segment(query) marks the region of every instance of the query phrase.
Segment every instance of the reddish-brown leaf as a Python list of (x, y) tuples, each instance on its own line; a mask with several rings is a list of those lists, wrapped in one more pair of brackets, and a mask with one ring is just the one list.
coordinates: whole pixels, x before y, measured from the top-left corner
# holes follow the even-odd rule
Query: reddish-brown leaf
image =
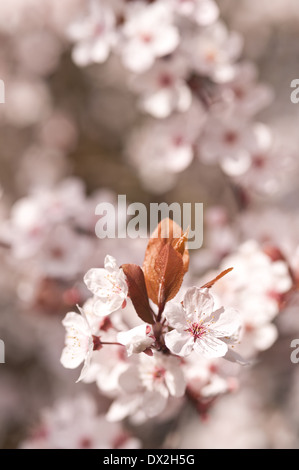
[(174, 297), (180, 288), (183, 280), (184, 273), (182, 256), (179, 252), (175, 250), (171, 244), (165, 244), (161, 250), (155, 264), (155, 270), (159, 284), (159, 288), (157, 298), (157, 303), (160, 311), (164, 309), (165, 303)]
[[(189, 264), (189, 254), (186, 247), (187, 233), (183, 233), (182, 229), (174, 222), (170, 219), (163, 219), (152, 234), (147, 246), (143, 266), (144, 276), (149, 297), (157, 306), (163, 295), (168, 300), (174, 297), (179, 289), (183, 279), (184, 274), (187, 272)], [(163, 274), (165, 279), (161, 285), (161, 281)], [(179, 272), (175, 273), (174, 265)], [(174, 249), (172, 250), (168, 247), (170, 246)], [(169, 274), (166, 270), (170, 269)]]
[(225, 270), (215, 277), (215, 278), (201, 286), (201, 288), (211, 288), (214, 284), (228, 273), (232, 271), (233, 269), (232, 267)]
[(126, 276), (128, 287), (128, 292), (133, 304), (137, 314), (143, 321), (150, 324), (154, 324), (154, 317), (153, 312), (149, 304), (149, 300), (146, 286), (145, 281), (144, 274), (140, 266), (133, 264), (125, 264), (121, 266)]

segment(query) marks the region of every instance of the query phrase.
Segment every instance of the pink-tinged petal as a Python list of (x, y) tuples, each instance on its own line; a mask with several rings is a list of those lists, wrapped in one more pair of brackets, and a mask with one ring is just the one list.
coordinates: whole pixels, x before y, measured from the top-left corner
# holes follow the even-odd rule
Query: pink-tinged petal
[(103, 294), (103, 287), (107, 287), (111, 284), (107, 282), (106, 276), (107, 278), (107, 273), (105, 269), (101, 268), (92, 268), (85, 274), (84, 278), (84, 282), (89, 290), (95, 295)]
[(278, 332), (276, 326), (273, 324), (269, 323), (259, 327), (259, 328), (255, 329), (253, 333), (251, 334), (253, 335), (252, 340), (256, 348), (261, 351), (265, 350), (271, 347), (272, 345), (276, 340), (278, 336)]
[(181, 397), (184, 395), (186, 387), (185, 377), (179, 364), (176, 364), (176, 367), (172, 367), (167, 370), (165, 374), (165, 382), (169, 391), (170, 395), (177, 397)]
[(156, 416), (162, 412), (165, 408), (167, 403), (167, 396), (164, 396), (160, 393), (156, 391), (146, 391), (143, 396), (143, 402), (142, 407), (144, 411), (148, 417), (152, 417)]
[(205, 335), (205, 336), (194, 342), (194, 351), (199, 354), (207, 358), (223, 357), (227, 352), (228, 348), (227, 344), (217, 338), (210, 335)]
[(241, 365), (250, 365), (250, 361), (249, 361), (244, 358), (238, 353), (234, 350), (230, 348), (228, 348), (228, 350), (224, 358), (229, 361), (231, 362), (235, 362)]
[(176, 27), (170, 25), (170, 26), (165, 25), (165, 27), (160, 27), (160, 31), (156, 32), (153, 44), (152, 46), (154, 51), (155, 55), (161, 57), (170, 53), (174, 51), (178, 45), (180, 38), (179, 33)]
[(186, 86), (182, 85), (177, 92), (177, 109), (181, 112), (186, 112), (190, 107), (192, 103), (192, 95), (191, 91), (188, 86)]
[(94, 314), (101, 316), (105, 316), (122, 307), (124, 299), (127, 297), (128, 288), (123, 270), (117, 267), (114, 271), (113, 259), (110, 258), (107, 263), (107, 256), (105, 260), (108, 269), (98, 268), (91, 269), (84, 275), (84, 281), (89, 290), (95, 295)]
[(240, 313), (236, 310), (232, 308), (221, 308), (216, 311), (208, 318), (205, 320), (204, 325), (209, 324), (208, 328), (213, 331), (213, 334), (218, 337), (225, 337), (229, 340), (232, 336), (235, 342), (238, 338), (242, 324)]
[(87, 375), (91, 364), (91, 362), (93, 351), (93, 342), (91, 336), (89, 339), (89, 345), (87, 353), (85, 357), (84, 364), (79, 377), (76, 382), (76, 383), (83, 380)]
[[(155, 340), (148, 335), (153, 332), (149, 325), (144, 324), (136, 327), (130, 330), (117, 333), (117, 341), (126, 346), (128, 356), (130, 356), (134, 353), (140, 353), (151, 346)], [(147, 329), (149, 329), (148, 334)]]
[(74, 348), (68, 347), (66, 346), (63, 350), (60, 359), (61, 364), (66, 368), (70, 369), (74, 369), (78, 367), (84, 360), (86, 355), (86, 351), (77, 349), (78, 350), (74, 350)]
[(171, 301), (166, 304), (166, 307), (164, 311), (164, 315), (169, 323), (172, 327), (178, 330), (183, 330), (187, 328), (188, 327), (186, 319), (186, 314), (184, 309), (181, 304), (174, 301)]
[(155, 58), (151, 49), (145, 45), (136, 41), (131, 41), (122, 49), (122, 59), (125, 66), (132, 71), (138, 73), (142, 73), (149, 69), (153, 65)]
[(88, 353), (89, 346), (89, 342), (91, 338), (89, 334), (89, 328), (85, 318), (78, 314), (74, 312), (69, 312), (65, 317), (62, 322), (66, 329), (65, 346), (62, 352), (60, 360), (61, 364), (66, 368), (74, 369), (78, 367), (85, 359)]
[(91, 63), (90, 48), (91, 46), (89, 41), (87, 40), (88, 41), (83, 41), (75, 45), (72, 51), (72, 57), (73, 61), (76, 65), (80, 67), (84, 67), (90, 64)]
[(206, 0), (206, 1), (197, 2), (195, 14), (195, 19), (198, 24), (204, 26), (210, 25), (216, 21), (219, 15), (219, 9), (216, 3), (213, 1)]
[(95, 300), (94, 307), (94, 311), (95, 315), (102, 317), (106, 316), (115, 311), (121, 308), (124, 300), (122, 297), (115, 297), (111, 298), (109, 302), (106, 301), (96, 297)]
[(123, 395), (112, 403), (106, 415), (107, 420), (110, 422), (120, 421), (127, 417), (135, 414), (141, 403), (142, 399), (142, 395)]
[(148, 96), (145, 96), (142, 100), (142, 108), (154, 117), (159, 119), (168, 117), (173, 110), (173, 104), (174, 100), (173, 93), (173, 89), (163, 88)]
[(132, 365), (119, 376), (119, 385), (126, 393), (130, 393), (131, 394), (140, 391), (141, 387), (141, 383), (137, 366), (136, 365)]
[[(175, 143), (171, 146), (169, 150), (172, 156), (171, 165), (171, 170), (174, 172), (180, 172), (187, 168), (191, 163), (193, 159), (194, 155), (191, 143), (186, 143), (181, 145), (177, 147)], [(171, 157), (169, 154), (169, 161)]]
[(190, 333), (184, 331), (180, 332), (176, 330), (174, 330), (165, 334), (165, 343), (167, 347), (173, 354), (181, 356), (186, 356), (190, 354), (193, 348), (194, 344), (194, 340)]
[(189, 321), (197, 321), (202, 318), (209, 316), (213, 311), (214, 303), (213, 299), (207, 288), (202, 289), (195, 287), (191, 287), (193, 288), (188, 289), (184, 297), (183, 303), (186, 311), (187, 315)]
[(72, 329), (73, 331), (77, 331), (84, 334), (84, 335), (88, 335), (89, 333), (89, 329), (88, 324), (85, 318), (81, 315), (75, 312), (68, 312), (62, 321), (63, 326), (67, 329)]
[(104, 266), (106, 270), (111, 271), (117, 271), (119, 268), (116, 262), (115, 258), (110, 255), (106, 255), (104, 262)]

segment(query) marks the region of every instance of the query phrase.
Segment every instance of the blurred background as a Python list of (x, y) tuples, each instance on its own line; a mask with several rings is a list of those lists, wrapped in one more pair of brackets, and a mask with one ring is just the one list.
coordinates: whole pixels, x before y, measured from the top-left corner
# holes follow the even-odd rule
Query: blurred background
[[(95, 235), (95, 206), (101, 202), (117, 203), (117, 195), (125, 194), (128, 202), (142, 202), (148, 207), (151, 202), (204, 202), (204, 247), (191, 253), (190, 272), (186, 282), (192, 285), (225, 262), (226, 257), (238, 253), (242, 244), (252, 238), (272, 261), (283, 260), (292, 281), (291, 294), (274, 289), (279, 307), (271, 319), (275, 332), (268, 341), (260, 336), (258, 346), (251, 348), (252, 364), (238, 371), (233, 392), (221, 395), (206, 414), (200, 416), (189, 403), (158, 428), (155, 421), (140, 426), (126, 425), (144, 447), (207, 448), (297, 448), (299, 443), (299, 364), (290, 362), (291, 340), (299, 336), (298, 306), (299, 252), (299, 153), (299, 105), (291, 102), (291, 81), (299, 76), (299, 10), (296, 0), (248, 0), (127, 2), (122, 0), (92, 2), (101, 6), (94, 11), (87, 0), (3, 0), (0, 5), (0, 79), (5, 83), (5, 103), (0, 103), (0, 338), (5, 342), (5, 363), (0, 364), (0, 448), (15, 448), (38, 445), (25, 443), (39, 432), (44, 410), (54, 410), (60, 399), (69, 404), (81, 393), (88, 393), (102, 416), (110, 400), (93, 384), (75, 383), (79, 371), (65, 370), (59, 362), (66, 334), (61, 322), (65, 314), (88, 297), (81, 279), (89, 268), (102, 266), (106, 253), (116, 256), (119, 265), (124, 262), (142, 264), (147, 240), (98, 240)], [(156, 18), (150, 9), (162, 3), (167, 15), (161, 21), (160, 46), (165, 38), (165, 51), (152, 47), (149, 64), (141, 66), (143, 50), (136, 45), (136, 3), (145, 14), (152, 29)], [(104, 39), (96, 36), (95, 29), (99, 20), (104, 21)], [(175, 42), (173, 30), (166, 39), (167, 28), (175, 28), (181, 38)], [(169, 94), (159, 95), (159, 86), (170, 89)], [(113, 19), (100, 8), (111, 9)], [(157, 73), (165, 82), (156, 85)]]

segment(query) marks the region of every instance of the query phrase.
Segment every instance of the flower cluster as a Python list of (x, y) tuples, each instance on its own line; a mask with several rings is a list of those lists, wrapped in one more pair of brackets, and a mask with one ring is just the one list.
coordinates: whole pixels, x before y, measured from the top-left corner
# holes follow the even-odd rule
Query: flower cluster
[(32, 432), (30, 437), (23, 441), (20, 446), (21, 449), (127, 449), (138, 449), (140, 446), (138, 439), (134, 438), (117, 423), (111, 423), (106, 420), (104, 415), (98, 413), (96, 401), (89, 395), (85, 393), (79, 394), (71, 400), (67, 399), (61, 399), (54, 404), (53, 408), (47, 408), (42, 411), (39, 424)]
[[(1, 338), (7, 342), (7, 360), (0, 389), (0, 446), (13, 446), (37, 414), (37, 407), (67, 392), (88, 388), (92, 382), (98, 390), (99, 414), (89, 398), (68, 399), (43, 414), (38, 432), (23, 444), (27, 447), (135, 447), (144, 444), (149, 434), (145, 427), (164, 420), (173, 425), (174, 432), (162, 425), (158, 445), (230, 446), (232, 441), (242, 446), (297, 447), (299, 417), (295, 407), (299, 375), (289, 360), (289, 344), (298, 328), (299, 282), (298, 151), (295, 107), (289, 100), (289, 83), (296, 57), (293, 32), (297, 30), (298, 13), (292, 0), (261, 1), (169, 0), (12, 0), (0, 2), (0, 79), (5, 83), (5, 104), (0, 96), (0, 240)], [(202, 249), (188, 253), (186, 236), (181, 230), (172, 238), (163, 237), (163, 223), (152, 236), (147, 247), (145, 239), (129, 238), (100, 239), (96, 237), (97, 205), (102, 202), (115, 206), (120, 193), (132, 202), (204, 202), (204, 239)], [(135, 425), (142, 444), (126, 437), (117, 421), (127, 418)], [(201, 426), (191, 403), (203, 418), (215, 402), (209, 425)], [(277, 94), (265, 83), (268, 76)], [(157, 444), (152, 434), (149, 446)]]
[[(215, 281), (231, 270), (224, 271), (214, 280), (200, 287), (190, 287), (181, 297), (181, 285), (189, 263), (189, 255), (186, 246), (186, 235), (181, 231), (178, 237), (178, 226), (169, 219), (163, 219), (149, 241), (145, 256), (143, 267), (133, 264), (125, 264), (119, 267), (113, 257), (106, 255), (104, 268), (92, 268), (84, 275), (84, 282), (93, 295), (77, 312), (68, 312), (63, 321), (66, 332), (65, 347), (62, 352), (61, 361), (65, 368), (75, 368), (83, 364), (78, 381), (96, 382), (101, 392), (114, 399), (106, 417), (111, 421), (123, 419), (128, 416), (135, 422), (141, 422), (167, 411), (170, 399), (186, 397), (192, 383), (200, 382), (200, 389), (205, 387), (205, 393), (209, 396), (208, 377), (206, 364), (218, 358), (226, 358), (239, 361), (239, 355), (234, 355), (233, 346), (238, 342), (242, 325), (241, 316), (236, 309), (216, 306), (210, 290)], [(222, 393), (225, 380), (219, 380), (219, 390), (214, 376), (214, 387), (210, 387), (213, 395)], [(197, 389), (197, 408), (200, 402), (200, 390)], [(202, 369), (206, 370), (207, 377), (202, 380)]]
[[(144, 122), (133, 130), (127, 142), (127, 153), (129, 160), (136, 168), (145, 187), (154, 192), (163, 192), (174, 185), (180, 173), (188, 167), (196, 155), (201, 162), (211, 165), (219, 164), (225, 173), (249, 192), (272, 194), (285, 188), (287, 181), (292, 175), (292, 168), (297, 168), (295, 157), (291, 148), (273, 136), (269, 127), (255, 120), (255, 116), (272, 101), (273, 93), (269, 86), (259, 82), (255, 64), (247, 60), (240, 60), (244, 40), (239, 33), (229, 30), (220, 18), (217, 4), (212, 0), (157, 0), (153, 2), (142, 0), (127, 2), (119, 0), (114, 2), (91, 0), (68, 27), (67, 37), (73, 43), (72, 58), (79, 67), (116, 60), (118, 73), (125, 75), (128, 89), (136, 95), (139, 108), (145, 116)], [(278, 155), (282, 152), (288, 154), (288, 164), (282, 163)]]

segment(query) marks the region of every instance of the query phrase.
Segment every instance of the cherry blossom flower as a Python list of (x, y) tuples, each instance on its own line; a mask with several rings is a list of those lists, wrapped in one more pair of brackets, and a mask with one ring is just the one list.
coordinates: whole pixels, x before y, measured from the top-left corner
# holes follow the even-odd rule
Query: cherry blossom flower
[(257, 69), (253, 63), (245, 61), (247, 62), (236, 63), (234, 69), (234, 76), (232, 80), (220, 85), (220, 90), (222, 93), (222, 97), (226, 103), (234, 108), (234, 112), (238, 113), (238, 115), (252, 116), (260, 111), (265, 107), (270, 104), (273, 97), (273, 93), (270, 87), (257, 81)]
[(41, 248), (41, 252), (38, 261), (40, 264), (40, 269), (44, 274), (46, 276), (63, 279), (72, 279), (81, 272), (87, 264), (86, 261), (92, 257), (94, 246), (92, 239), (77, 234), (67, 225), (58, 225), (55, 229), (51, 230), (45, 239)]
[[(278, 294), (286, 292), (292, 287), (292, 281), (289, 273), (287, 264), (283, 260), (272, 261), (270, 257), (266, 255), (255, 240), (248, 240), (242, 244), (236, 252), (223, 259), (222, 266), (227, 265), (226, 263), (233, 263), (234, 269), (230, 274), (229, 279), (226, 276), (221, 284), (222, 289), (228, 289), (229, 284), (235, 292), (240, 292), (244, 289), (252, 290), (256, 293), (269, 294), (270, 300), (275, 298), (274, 293)], [(250, 283), (248, 279), (254, 279)], [(215, 289), (221, 288), (216, 285)]]
[(173, 8), (174, 12), (196, 22), (198, 24), (202, 26), (206, 26), (213, 23), (217, 20), (219, 14), (219, 10), (217, 4), (212, 0), (165, 0)]
[(128, 289), (125, 275), (122, 270), (117, 266), (116, 261), (112, 256), (107, 255), (104, 262), (104, 268), (94, 268), (89, 270), (84, 277), (84, 281), (89, 290), (94, 294), (94, 313), (100, 316), (105, 316), (121, 308), (125, 304), (127, 296)]
[(241, 326), (240, 314), (235, 310), (223, 308), (213, 311), (214, 305), (214, 301), (208, 289), (201, 289), (194, 287), (188, 289), (181, 304), (169, 302), (165, 311), (165, 315), (170, 324), (175, 329), (165, 334), (165, 344), (173, 354), (181, 356), (187, 356), (193, 351), (208, 358), (225, 356), (228, 351), (228, 342), (236, 342)]
[(87, 371), (90, 364), (92, 352), (94, 348), (94, 343), (92, 331), (82, 308), (81, 310), (81, 315), (75, 312), (68, 312), (62, 322), (63, 325), (66, 329), (65, 345), (60, 360), (63, 366), (71, 369), (76, 368), (83, 362), (85, 362), (78, 381), (83, 379)]
[(139, 363), (131, 366), (119, 377), (119, 381), (124, 393), (112, 403), (107, 415), (107, 420), (116, 421), (122, 419), (126, 416), (142, 411), (143, 418), (156, 416), (165, 409), (169, 396), (180, 397), (184, 394), (186, 385), (182, 369), (180, 367), (180, 359), (173, 357), (168, 357), (161, 353), (155, 352), (152, 357), (144, 354), (138, 356)]
[(97, 0), (89, 0), (89, 10), (86, 15), (71, 24), (68, 29), (68, 35), (71, 40), (76, 43), (72, 52), (72, 57), (75, 64), (82, 67), (94, 62), (99, 63), (105, 62), (109, 55), (110, 51), (116, 40), (115, 25), (115, 16), (113, 10), (106, 4)]
[(42, 409), (40, 422), (35, 432), (20, 444), (20, 448), (27, 449), (45, 448), (54, 449), (131, 449), (140, 448), (140, 441), (132, 436), (121, 426), (117, 423), (108, 422), (103, 414), (98, 413), (96, 404), (93, 398), (87, 394), (80, 394), (71, 399), (68, 397), (55, 402), (52, 408)]
[(133, 72), (140, 73), (145, 72), (153, 65), (156, 58), (165, 56), (173, 52), (179, 44), (179, 34), (177, 29), (172, 23), (172, 16), (168, 6), (159, 2), (148, 5), (144, 2), (134, 2), (128, 6), (127, 13), (127, 18), (122, 30), (123, 39), (120, 50), (121, 55), (124, 65)]
[[(150, 120), (138, 129), (135, 130), (128, 139), (127, 152), (130, 161), (136, 165), (139, 171), (141, 178), (145, 185), (155, 192), (159, 192), (161, 185), (161, 191), (164, 192), (172, 186), (176, 176), (190, 165), (193, 159), (194, 153), (193, 147), (205, 121), (206, 115), (202, 105), (198, 102), (194, 102), (187, 112), (172, 116), (158, 123)], [(152, 137), (153, 133), (155, 136), (154, 140)]]
[(130, 84), (133, 90), (137, 91), (140, 95), (140, 108), (151, 115), (156, 118), (167, 118), (172, 112), (177, 111), (184, 112), (190, 107), (192, 99), (191, 92), (185, 81), (188, 71), (185, 61), (175, 56), (173, 60), (171, 59), (157, 61), (150, 70), (143, 74), (137, 75), (131, 80)]
[(207, 399), (212, 399), (229, 392), (234, 388), (238, 388), (238, 379), (228, 374), (223, 365), (217, 358), (208, 358), (202, 357), (200, 361), (198, 359), (198, 355), (193, 351), (189, 356), (185, 358), (184, 371), (187, 383), (187, 389), (188, 393), (193, 399), (198, 401), (198, 405), (200, 406), (201, 402)]
[(250, 167), (252, 159), (252, 155), (260, 149), (267, 150), (271, 144), (271, 135), (267, 127), (259, 123), (250, 123), (246, 120), (238, 119), (229, 112), (218, 112), (217, 117), (212, 114), (207, 122), (198, 142), (198, 156), (201, 161), (208, 164), (213, 164), (219, 162), (222, 168), (228, 175), (233, 176), (243, 175)]
[(186, 38), (185, 49), (191, 60), (196, 71), (201, 75), (207, 75), (217, 82), (224, 82), (232, 79), (234, 75), (234, 63), (239, 56), (241, 52), (243, 44), (242, 37), (236, 32), (229, 32), (226, 27), (222, 22), (218, 21), (193, 36)]
[(287, 144), (274, 142), (269, 146), (258, 145), (256, 149), (252, 152), (251, 159), (251, 164), (245, 173), (240, 175), (236, 175), (235, 181), (245, 189), (251, 195), (256, 195), (269, 196), (276, 195), (280, 193), (285, 193), (296, 178), (298, 168), (297, 153)]
[(102, 394), (110, 398), (117, 398), (122, 393), (122, 389), (119, 384), (119, 377), (127, 370), (130, 365), (125, 348), (123, 346), (111, 345), (112, 346), (105, 345), (99, 350), (93, 351), (90, 363), (82, 380), (85, 383), (91, 383), (95, 382), (98, 388)]
[(244, 356), (251, 357), (255, 355), (257, 351), (268, 349), (277, 338), (277, 327), (271, 323), (280, 310), (279, 300), (292, 288), (292, 282), (287, 264), (282, 260), (273, 261), (260, 247), (256, 241), (248, 240), (240, 246), (238, 251), (223, 259), (222, 266), (227, 266), (227, 263), (233, 263), (234, 269), (230, 274), (219, 283), (214, 286), (214, 292), (220, 302), (228, 303), (241, 312), (243, 324), (239, 349)]

